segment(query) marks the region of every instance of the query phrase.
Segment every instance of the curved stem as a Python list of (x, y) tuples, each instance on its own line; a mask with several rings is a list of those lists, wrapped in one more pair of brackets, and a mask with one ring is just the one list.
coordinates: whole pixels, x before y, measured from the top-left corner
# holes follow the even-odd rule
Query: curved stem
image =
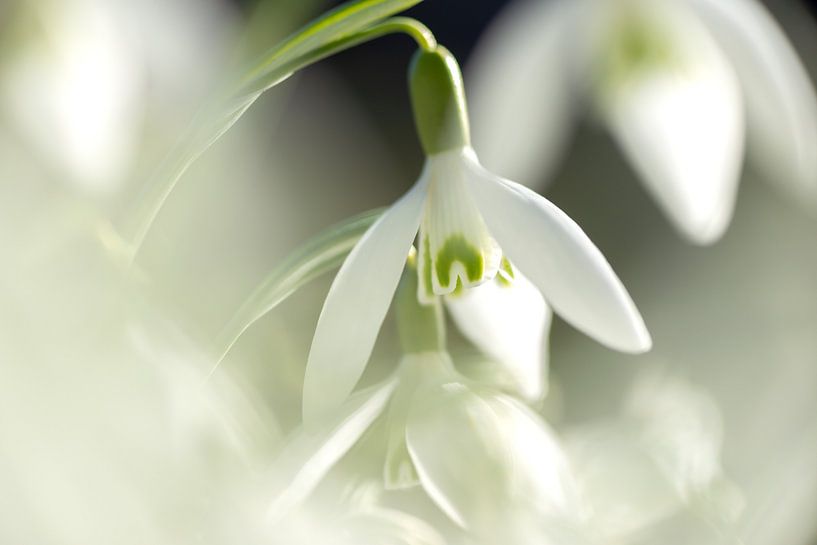
[(420, 22), (414, 19), (406, 17), (395, 17), (373, 27), (369, 30), (380, 28), (382, 32), (381, 35), (401, 32), (408, 35), (413, 38), (419, 47), (427, 51), (434, 50), (437, 46), (437, 41), (430, 29)]

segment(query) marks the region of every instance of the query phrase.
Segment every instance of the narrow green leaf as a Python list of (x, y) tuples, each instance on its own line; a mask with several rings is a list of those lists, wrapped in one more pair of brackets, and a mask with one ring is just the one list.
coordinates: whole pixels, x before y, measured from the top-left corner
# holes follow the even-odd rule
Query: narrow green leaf
[(310, 240), (303, 246), (292, 254), (266, 277), (241, 307), (223, 330), (217, 341), (217, 347), (220, 363), (245, 331), (252, 325), (301, 287), (326, 272), (339, 266), (366, 231), (382, 214), (384, 209), (380, 208), (353, 217), (333, 226)]
[(276, 69), (332, 42), (348, 37), (390, 16), (403, 11), (421, 2), (423, 0), (356, 0), (344, 4), (328, 12), (268, 51), (241, 79), (240, 87), (249, 91), (265, 89), (281, 76)]
[(181, 143), (150, 180), (138, 198), (132, 215), (124, 221), (124, 237), (131, 242), (131, 260), (135, 257), (154, 220), (175, 186), (190, 166), (214, 143), (233, 126), (262, 93), (289, 77), (294, 72), (328, 56), (353, 46), (370, 37), (357, 39), (356, 36), (375, 24), (422, 1), (418, 0), (354, 0), (326, 13), (270, 50), (235, 79), (233, 83), (197, 118)]

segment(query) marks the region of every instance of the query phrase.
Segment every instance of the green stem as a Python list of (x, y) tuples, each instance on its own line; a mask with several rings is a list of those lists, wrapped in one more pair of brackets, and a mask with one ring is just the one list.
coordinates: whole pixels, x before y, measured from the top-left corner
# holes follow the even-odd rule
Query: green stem
[(418, 277), (416, 259), (416, 252), (412, 251), (409, 256), (395, 295), (394, 303), (397, 326), (402, 349), (404, 354), (446, 351), (446, 337), (444, 316), (439, 298), (433, 298), (432, 304), (421, 304), (418, 297)]

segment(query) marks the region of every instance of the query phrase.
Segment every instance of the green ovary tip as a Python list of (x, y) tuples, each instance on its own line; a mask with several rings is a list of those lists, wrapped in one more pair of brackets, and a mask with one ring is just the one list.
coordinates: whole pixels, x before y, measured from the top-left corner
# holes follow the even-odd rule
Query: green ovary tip
[(485, 269), (485, 258), (479, 248), (471, 244), (460, 234), (447, 239), (437, 254), (435, 261), (435, 271), (440, 285), (446, 288), (451, 287), (453, 281), (451, 277), (454, 264), (459, 263), (463, 266), (468, 282), (475, 283), (482, 279)]

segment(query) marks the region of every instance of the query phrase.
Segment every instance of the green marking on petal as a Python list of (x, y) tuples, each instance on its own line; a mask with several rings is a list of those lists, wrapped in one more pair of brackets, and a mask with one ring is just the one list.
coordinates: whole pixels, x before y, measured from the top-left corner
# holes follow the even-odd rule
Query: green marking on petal
[(502, 287), (507, 287), (511, 286), (515, 277), (513, 269), (510, 263), (507, 258), (503, 256), (501, 260), (499, 269), (496, 277), (498, 284)]
[(469, 282), (474, 283), (478, 282), (482, 279), (485, 269), (485, 259), (482, 251), (467, 241), (463, 235), (456, 235), (447, 239), (437, 254), (435, 261), (435, 271), (440, 285), (446, 289), (452, 285), (452, 269), (455, 263), (461, 264)]
[(667, 35), (661, 23), (633, 13), (628, 13), (620, 16), (601, 49), (604, 58), (599, 80), (600, 87), (608, 91), (646, 72), (671, 68), (678, 63), (679, 59), (671, 40)]

